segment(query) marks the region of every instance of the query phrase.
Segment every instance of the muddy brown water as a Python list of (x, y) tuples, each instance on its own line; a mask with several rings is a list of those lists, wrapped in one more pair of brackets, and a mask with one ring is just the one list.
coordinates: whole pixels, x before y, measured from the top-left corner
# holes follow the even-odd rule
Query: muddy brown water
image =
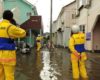
[[(54, 51), (50, 52), (46, 49), (44, 49), (40, 52), (37, 53), (35, 50), (32, 50), (32, 52), (28, 54), (25, 54), (17, 53), (17, 62), (15, 74), (15, 80), (73, 80), (72, 77), (72, 72), (70, 58), (70, 53), (65, 49), (61, 48), (57, 49), (57, 47)], [(88, 61), (86, 63), (87, 71), (89, 76), (89, 80), (100, 80), (100, 53), (88, 53)]]

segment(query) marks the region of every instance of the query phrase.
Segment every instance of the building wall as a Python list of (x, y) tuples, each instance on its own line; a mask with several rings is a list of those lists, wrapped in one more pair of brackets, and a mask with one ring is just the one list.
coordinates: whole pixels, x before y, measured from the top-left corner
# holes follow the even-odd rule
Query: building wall
[(52, 25), (52, 33), (55, 33), (57, 28), (57, 24), (56, 26), (57, 22), (58, 21), (54, 21)]
[(100, 17), (99, 17), (97, 22), (93, 31), (93, 50), (100, 50)]
[(53, 32), (52, 36), (52, 40), (54, 45), (56, 45), (57, 41), (57, 32), (56, 34), (57, 25), (56, 27), (57, 21), (54, 21), (52, 27), (52, 34)]
[(4, 0), (4, 10), (10, 9), (8, 10), (14, 10), (13, 13), (15, 14), (14, 18), (16, 19), (19, 24), (21, 24), (27, 20), (29, 18), (28, 13), (31, 13), (31, 15), (35, 15), (34, 12), (34, 7), (33, 9), (34, 5), (33, 7), (30, 5), (26, 3), (22, 0), (14, 0), (12, 1), (8, 0)]
[[(64, 23), (65, 28), (66, 27), (70, 27), (76, 23), (75, 15), (76, 13), (76, 2), (74, 2), (68, 6), (65, 7), (63, 15), (65, 15), (63, 17), (65, 25)], [(73, 15), (73, 16), (72, 17), (72, 15)]]
[[(57, 19), (57, 25), (56, 23), (57, 27), (57, 30), (56, 29), (57, 33), (57, 45), (64, 46), (64, 47), (68, 47), (68, 43), (69, 41), (71, 30), (70, 31), (71, 26), (75, 24), (76, 22), (75, 16), (76, 8), (76, 2), (75, 1), (63, 7)], [(58, 31), (60, 29), (61, 27), (61, 31)], [(72, 15), (73, 15), (73, 16), (72, 17)]]
[(2, 18), (3, 6), (2, 8), (3, 4), (2, 6), (2, 1), (0, 0), (0, 18)]
[(60, 28), (61, 28), (61, 20), (62, 19), (58, 18), (55, 23), (54, 25), (53, 23), (53, 30), (54, 32), (53, 41), (55, 44), (56, 45), (57, 45), (61, 46), (62, 44), (61, 45), (62, 41), (61, 38), (62, 40), (62, 32), (57, 30)]
[(63, 33), (58, 31), (57, 34), (57, 44), (58, 46), (62, 46), (63, 43), (62, 42), (63, 38), (62, 40), (63, 36)]
[[(88, 8), (83, 8), (80, 10), (80, 14), (77, 18), (77, 23), (80, 25), (84, 24), (85, 26), (85, 33), (91, 32), (91, 35), (94, 35), (92, 34), (94, 26), (97, 20), (97, 18), (100, 13), (100, 0), (91, 0), (91, 6)], [(91, 36), (91, 40), (90, 41), (86, 41), (86, 49), (88, 50), (92, 50), (93, 48), (93, 36)]]

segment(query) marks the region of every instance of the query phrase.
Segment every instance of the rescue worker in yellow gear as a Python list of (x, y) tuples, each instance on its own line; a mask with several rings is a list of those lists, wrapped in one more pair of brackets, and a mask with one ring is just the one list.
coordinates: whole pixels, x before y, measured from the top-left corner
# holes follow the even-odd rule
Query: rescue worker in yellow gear
[(4, 11), (3, 15), (3, 19), (0, 23), (0, 80), (14, 80), (14, 74), (16, 63), (16, 54), (14, 40), (16, 38), (20, 38), (25, 36), (26, 34), (26, 32), (22, 29), (18, 27), (11, 23), (13, 19), (13, 13), (9, 10), (5, 10), (7, 11)]
[(73, 25), (72, 28), (72, 34), (69, 41), (69, 48), (71, 52), (71, 59), (72, 67), (73, 79), (75, 80), (79, 80), (80, 77), (80, 75), (83, 80), (88, 80), (88, 77), (86, 69), (85, 61), (87, 60), (87, 56), (86, 55), (84, 46), (85, 42), (85, 34), (81, 32), (80, 33), (80, 29), (78, 25)]
[(40, 51), (41, 47), (42, 47), (41, 42), (43, 38), (43, 36), (39, 36), (41, 35), (39, 33), (36, 39), (37, 47), (37, 51)]

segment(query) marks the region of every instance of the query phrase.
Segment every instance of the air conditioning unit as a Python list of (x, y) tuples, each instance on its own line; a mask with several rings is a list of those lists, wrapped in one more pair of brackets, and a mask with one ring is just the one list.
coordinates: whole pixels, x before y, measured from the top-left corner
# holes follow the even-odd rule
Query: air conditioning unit
[(84, 8), (85, 6), (85, 8), (89, 8), (91, 4), (91, 0), (85, 0)]

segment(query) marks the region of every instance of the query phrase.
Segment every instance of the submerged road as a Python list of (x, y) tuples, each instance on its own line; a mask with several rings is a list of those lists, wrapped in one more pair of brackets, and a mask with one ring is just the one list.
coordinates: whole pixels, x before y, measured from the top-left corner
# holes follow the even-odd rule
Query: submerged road
[[(48, 49), (44, 49), (37, 53), (34, 48), (31, 53), (26, 54), (22, 54), (18, 52), (17, 55), (17, 62), (15, 74), (15, 80), (73, 80), (72, 77), (72, 73), (70, 59), (70, 53), (66, 50), (68, 49), (58, 48), (57, 48), (51, 52), (48, 51)], [(100, 80), (100, 53), (88, 53), (88, 59), (86, 63), (87, 71), (89, 76), (89, 80)]]

